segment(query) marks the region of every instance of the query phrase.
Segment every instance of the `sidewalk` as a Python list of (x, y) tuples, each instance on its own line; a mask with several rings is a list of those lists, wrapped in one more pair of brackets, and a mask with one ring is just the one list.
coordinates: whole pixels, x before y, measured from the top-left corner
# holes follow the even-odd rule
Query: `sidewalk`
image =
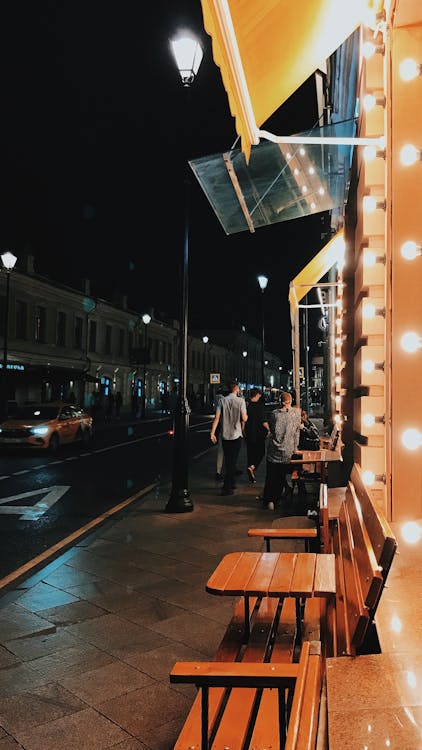
[[(190, 490), (195, 509), (191, 513), (171, 514), (164, 513), (170, 490), (169, 484), (160, 486), (14, 589), (7, 592), (0, 601), (0, 750), (102, 750), (109, 747), (121, 750), (171, 750), (196, 692), (193, 686), (169, 685), (169, 673), (175, 661), (212, 658), (231, 615), (234, 599), (213, 597), (205, 591), (205, 583), (223, 555), (234, 550), (262, 549), (262, 540), (247, 538), (248, 527), (273, 523), (276, 514), (265, 511), (255, 499), (262, 489), (265, 467), (260, 468), (255, 486), (248, 483), (246, 473), (240, 475), (235, 496), (221, 497), (221, 485), (214, 481), (217, 449), (210, 449), (190, 465)], [(284, 549), (303, 549), (301, 542), (284, 542)], [(238, 466), (246, 468), (244, 448)], [(286, 525), (297, 525), (297, 520), (285, 518)], [(311, 523), (302, 517), (303, 525)]]

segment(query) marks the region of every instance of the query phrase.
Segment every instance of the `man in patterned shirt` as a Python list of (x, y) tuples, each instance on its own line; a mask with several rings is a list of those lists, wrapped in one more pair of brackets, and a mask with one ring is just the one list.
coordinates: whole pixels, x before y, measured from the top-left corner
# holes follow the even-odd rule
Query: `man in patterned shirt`
[(292, 397), (290, 393), (281, 392), (281, 407), (271, 412), (268, 422), (264, 423), (269, 432), (266, 457), (266, 476), (263, 497), (264, 509), (273, 510), (283, 494), (287, 494), (289, 489), (286, 478), (289, 471), (292, 454), (297, 450), (300, 436), (301, 414), (299, 409), (292, 407)]

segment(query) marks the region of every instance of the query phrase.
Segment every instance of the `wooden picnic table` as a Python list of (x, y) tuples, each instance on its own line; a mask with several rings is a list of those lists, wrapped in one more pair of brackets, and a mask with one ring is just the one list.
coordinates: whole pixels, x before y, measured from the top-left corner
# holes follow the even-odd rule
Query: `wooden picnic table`
[(232, 552), (224, 556), (206, 584), (207, 592), (218, 595), (243, 596), (245, 600), (245, 641), (249, 636), (249, 623), (250, 619), (249, 600), (250, 596), (267, 597), (294, 597), (296, 604), (296, 618), (298, 634), (301, 634), (301, 599), (309, 597), (330, 597), (336, 594), (335, 577), (335, 554), (322, 555), (308, 552), (299, 553), (281, 552)]

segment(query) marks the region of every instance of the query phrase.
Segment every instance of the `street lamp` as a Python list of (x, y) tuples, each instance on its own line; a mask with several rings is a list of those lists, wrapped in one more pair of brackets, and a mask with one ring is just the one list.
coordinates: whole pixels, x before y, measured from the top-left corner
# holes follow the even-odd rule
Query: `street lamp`
[(148, 313), (142, 314), (142, 320), (144, 324), (144, 335), (143, 368), (143, 384), (142, 393), (141, 416), (143, 418), (145, 418), (146, 412), (146, 371), (148, 344), (148, 338), (147, 327), (151, 321), (151, 317)]
[(3, 363), (2, 367), (3, 371), (3, 402), (2, 407), (6, 416), (8, 394), (7, 383), (7, 370), (8, 348), (8, 326), (9, 310), (10, 288), (10, 275), (14, 268), (18, 258), (9, 251), (7, 251), (1, 255), (1, 259), (3, 268), (6, 272), (6, 294), (4, 320), (4, 334), (3, 357)]
[[(188, 463), (187, 446), (189, 415), (189, 409), (187, 399), (187, 364), (188, 299), (189, 239), (189, 222), (190, 184), (186, 164), (185, 166), (185, 217), (183, 259), (183, 275), (179, 335), (179, 377), (178, 400), (176, 408), (174, 423), (174, 444), (172, 486), (169, 499), (166, 506), (165, 511), (175, 513), (188, 512), (193, 511), (193, 503), (188, 488)], [(187, 95), (199, 69), (203, 54), (201, 46), (197, 40), (188, 36), (182, 36), (171, 42), (172, 51), (181, 77), (182, 83)]]
[(244, 372), (245, 376), (245, 387), (246, 393), (247, 395), (248, 387), (248, 364), (246, 360), (248, 353), (245, 349), (243, 352), (242, 350), (242, 355), (245, 361), (245, 368)]
[(207, 336), (203, 336), (202, 339), (204, 345), (203, 360), (203, 371), (204, 391), (203, 395), (204, 403), (204, 409), (206, 408), (207, 400), (207, 379), (206, 374), (207, 370), (206, 365), (206, 346), (209, 341), (209, 337)]
[(264, 398), (265, 389), (264, 368), (265, 341), (264, 316), (264, 293), (268, 283), (268, 278), (263, 275), (259, 275), (257, 278), (259, 286), (261, 290), (261, 299), (262, 303), (261, 310), (261, 376), (262, 394), (262, 398)]

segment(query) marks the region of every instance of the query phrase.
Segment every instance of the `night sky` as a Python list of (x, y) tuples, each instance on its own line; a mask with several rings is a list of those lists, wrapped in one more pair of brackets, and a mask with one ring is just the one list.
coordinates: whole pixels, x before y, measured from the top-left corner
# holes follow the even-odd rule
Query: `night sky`
[[(228, 150), (237, 138), (219, 70), (212, 61), (211, 40), (203, 30), (200, 1), (140, 3), (133, 0), (78, 0), (71, 2), (15, 0), (1, 7), (2, 91), (1, 248), (35, 255), (35, 272), (79, 288), (83, 277), (91, 278), (92, 293), (110, 300), (117, 291), (128, 295), (130, 306), (142, 312), (151, 307), (172, 317), (179, 317), (180, 274), (185, 218), (183, 188), (186, 112), (184, 91), (169, 48), (169, 40), (180, 27), (190, 27), (204, 42), (204, 59), (190, 94), (189, 157), (194, 158)], [(260, 337), (260, 293), (255, 276), (264, 272), (270, 279), (265, 298), (267, 348), (279, 354), (290, 367), (290, 322), (287, 298), (289, 282), (323, 244), (320, 233), (327, 229), (323, 213), (228, 237), (192, 174), (190, 234), (190, 327), (201, 332), (224, 326), (240, 329), (240, 325)], [(268, 124), (277, 132), (294, 133), (315, 125), (314, 103), (309, 82), (286, 103)]]

